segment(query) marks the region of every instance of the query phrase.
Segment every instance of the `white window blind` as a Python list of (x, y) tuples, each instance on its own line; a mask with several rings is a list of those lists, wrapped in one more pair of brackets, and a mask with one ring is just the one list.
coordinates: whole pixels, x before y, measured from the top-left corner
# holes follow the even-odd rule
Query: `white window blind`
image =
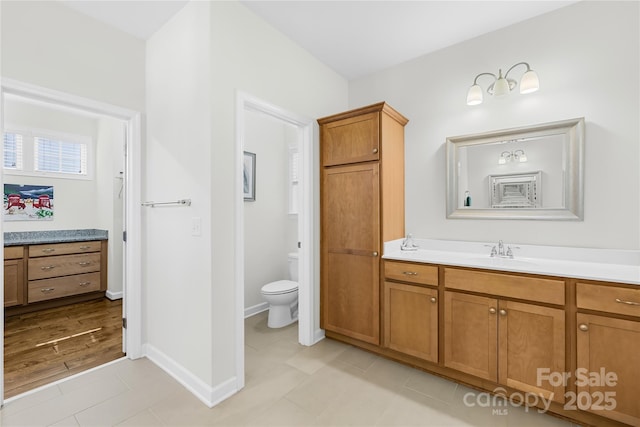
[(10, 132), (3, 132), (3, 140), (4, 152), (3, 165), (5, 169), (21, 170), (23, 167), (23, 135), (18, 133)]
[(87, 175), (87, 144), (60, 140), (36, 136), (34, 139), (34, 168), (36, 171), (83, 175)]

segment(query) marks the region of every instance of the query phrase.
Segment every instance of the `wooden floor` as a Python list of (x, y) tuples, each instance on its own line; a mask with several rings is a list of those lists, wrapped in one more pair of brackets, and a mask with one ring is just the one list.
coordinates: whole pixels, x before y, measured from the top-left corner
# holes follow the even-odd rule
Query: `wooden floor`
[(122, 300), (113, 301), (104, 298), (96, 300), (20, 315), (10, 316), (5, 319), (4, 346), (5, 361), (4, 363), (5, 399), (32, 389), (100, 365), (124, 356), (122, 352)]

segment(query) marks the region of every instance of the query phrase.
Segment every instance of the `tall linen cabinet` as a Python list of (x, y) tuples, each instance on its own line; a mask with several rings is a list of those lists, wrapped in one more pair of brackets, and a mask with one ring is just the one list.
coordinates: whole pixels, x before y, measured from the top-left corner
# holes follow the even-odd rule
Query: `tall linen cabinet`
[(380, 279), (383, 242), (404, 237), (404, 127), (409, 120), (383, 102), (320, 119), (321, 186), (321, 325), (331, 337), (332, 332), (376, 345), (380, 345)]

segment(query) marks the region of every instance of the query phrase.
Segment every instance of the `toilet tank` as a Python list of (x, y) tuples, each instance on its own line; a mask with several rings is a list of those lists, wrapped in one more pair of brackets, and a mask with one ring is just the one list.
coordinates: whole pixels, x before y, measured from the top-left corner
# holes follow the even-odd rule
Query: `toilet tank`
[(296, 282), (298, 281), (298, 254), (297, 252), (293, 252), (288, 254), (288, 263), (289, 275), (289, 279)]

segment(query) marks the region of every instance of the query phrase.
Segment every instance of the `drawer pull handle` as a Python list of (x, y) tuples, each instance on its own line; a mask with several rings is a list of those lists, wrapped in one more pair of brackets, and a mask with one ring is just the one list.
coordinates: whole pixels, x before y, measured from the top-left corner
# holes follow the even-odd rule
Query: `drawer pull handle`
[(43, 293), (49, 293), (55, 290), (55, 288), (42, 288), (41, 291)]
[(618, 303), (635, 306), (640, 306), (640, 303), (632, 301), (620, 300), (622, 299), (617, 298), (615, 299), (616, 303)]
[(87, 282), (81, 282), (80, 281), (79, 286), (84, 287), (85, 287), (91, 284), (91, 282), (89, 281), (85, 281)]
[(579, 327), (579, 328), (581, 331), (585, 331), (585, 332), (589, 330), (588, 325), (584, 324), (580, 324)]
[(84, 262), (78, 262), (78, 265), (83, 266), (87, 266), (92, 264), (92, 262), (86, 261)]
[(490, 308), (489, 309), (489, 313), (492, 314), (496, 314), (496, 309), (492, 307)]
[(80, 246), (79, 249), (82, 250), (86, 250), (92, 248), (89, 246)]
[(57, 266), (53, 265), (50, 265), (52, 266), (45, 266), (41, 267), (41, 270), (47, 271), (48, 270), (54, 269)]
[(409, 276), (417, 276), (418, 274), (417, 272), (405, 271), (404, 270), (403, 274)]
[(436, 303), (437, 301), (438, 300), (434, 297), (431, 297), (430, 300), (432, 303)]
[(499, 312), (499, 313), (501, 316), (505, 316), (507, 315), (507, 311), (503, 309), (502, 308)]
[(42, 252), (46, 253), (50, 253), (55, 251), (55, 249), (53, 248), (44, 248), (46, 249), (42, 249)]

